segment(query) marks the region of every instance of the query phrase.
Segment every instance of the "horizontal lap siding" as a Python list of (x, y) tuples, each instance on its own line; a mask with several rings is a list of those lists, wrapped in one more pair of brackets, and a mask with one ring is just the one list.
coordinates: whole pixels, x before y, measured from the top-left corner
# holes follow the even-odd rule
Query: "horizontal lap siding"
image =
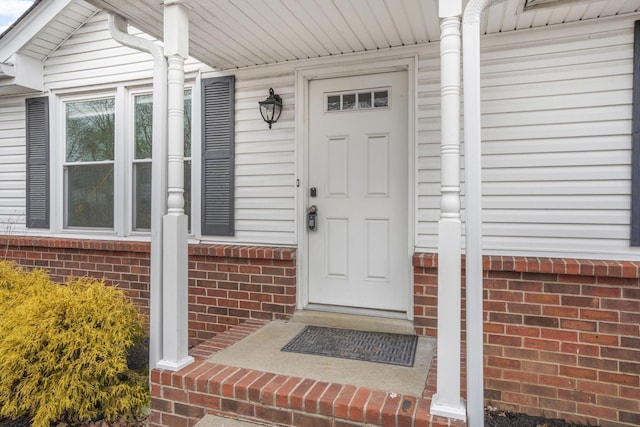
[[(483, 247), (490, 253), (512, 253), (611, 259), (632, 259), (638, 256), (637, 250), (629, 248), (631, 173), (631, 112), (633, 19), (623, 18), (603, 22), (507, 33), (483, 38), (481, 59), (483, 206)], [(421, 58), (419, 87), (418, 214), (417, 247), (432, 250), (437, 247), (437, 223), (439, 212), (439, 58)]]
[(77, 87), (100, 84), (113, 84), (117, 82), (151, 77), (153, 68), (150, 55), (123, 46), (111, 38), (107, 26), (107, 14), (101, 13), (92, 19), (77, 31), (56, 50), (45, 63), (45, 84), (49, 89)]
[(25, 170), (25, 101), (23, 97), (13, 97), (11, 98), (1, 98), (0, 105), (0, 234), (11, 234), (24, 228), (25, 220), (25, 197), (24, 199), (26, 181)]
[[(292, 69), (258, 75), (239, 71), (236, 75), (236, 147), (235, 192), (235, 240), (245, 242), (288, 244), (296, 244), (295, 229), (296, 157), (294, 123), (294, 76)], [(260, 115), (258, 103), (266, 98), (270, 87), (283, 98), (283, 111), (279, 120), (270, 131)]]
[[(75, 32), (56, 50), (45, 61), (44, 76), (46, 88), (51, 90), (87, 87), (98, 85), (107, 85), (111, 86), (143, 79), (151, 79), (153, 75), (153, 62), (150, 54), (123, 46), (111, 38), (108, 28), (108, 14), (101, 12), (92, 18)], [(187, 72), (196, 70), (201, 65), (192, 59), (188, 59), (185, 66)], [(152, 40), (150, 36), (130, 27), (129, 33), (136, 36)]]
[(629, 257), (630, 186), (631, 110), (633, 21), (621, 20), (614, 30), (604, 32), (598, 25), (574, 27), (576, 31), (555, 39), (536, 42), (536, 37), (550, 37), (542, 31), (532, 32), (530, 42), (510, 41), (508, 36), (490, 38), (484, 45), (482, 60), (482, 111), (484, 223), (485, 249), (507, 252), (597, 254), (604, 258)]
[(424, 46), (418, 61), (418, 78), (417, 117), (418, 136), (416, 156), (417, 168), (417, 200), (416, 247), (433, 250), (437, 248), (437, 224), (440, 213), (440, 67), (439, 44)]

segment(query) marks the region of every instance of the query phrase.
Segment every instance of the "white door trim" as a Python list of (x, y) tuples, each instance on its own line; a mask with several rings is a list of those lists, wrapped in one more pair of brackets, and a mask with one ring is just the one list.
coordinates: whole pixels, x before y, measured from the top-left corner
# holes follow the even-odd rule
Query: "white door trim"
[(407, 293), (409, 300), (407, 304), (407, 319), (413, 320), (413, 274), (412, 259), (415, 238), (416, 198), (415, 186), (417, 163), (415, 159), (417, 136), (417, 99), (417, 56), (412, 56), (369, 61), (364, 58), (357, 61), (337, 61), (332, 64), (319, 67), (302, 67), (295, 70), (295, 124), (297, 176), (296, 207), (297, 261), (297, 309), (301, 310), (308, 305), (308, 243), (306, 231), (306, 189), (309, 178), (308, 169), (309, 137), (308, 133), (309, 113), (307, 102), (309, 98), (309, 82), (315, 79), (352, 76), (403, 70), (407, 71), (408, 85), (407, 128), (408, 160), (409, 169), (407, 179), (408, 203), (407, 210), (408, 230), (406, 254), (410, 290)]

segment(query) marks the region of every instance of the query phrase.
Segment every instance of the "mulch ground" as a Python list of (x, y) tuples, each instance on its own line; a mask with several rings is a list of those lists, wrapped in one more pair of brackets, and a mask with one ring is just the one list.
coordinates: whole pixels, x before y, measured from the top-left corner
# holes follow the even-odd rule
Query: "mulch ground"
[(505, 411), (485, 409), (485, 427), (509, 427), (513, 426), (518, 427), (595, 427), (566, 422), (565, 420), (559, 419), (552, 419), (518, 413), (507, 412)]

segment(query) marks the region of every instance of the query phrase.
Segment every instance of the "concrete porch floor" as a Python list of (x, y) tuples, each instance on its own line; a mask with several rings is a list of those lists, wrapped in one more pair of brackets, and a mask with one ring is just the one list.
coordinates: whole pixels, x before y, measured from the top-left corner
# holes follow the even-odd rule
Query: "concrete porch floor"
[(191, 427), (208, 415), (198, 426), (205, 427), (234, 425), (233, 420), (262, 425), (310, 427), (337, 427), (380, 426), (390, 427), (465, 426), (464, 422), (433, 416), (429, 412), (431, 397), (435, 393), (436, 363), (433, 338), (420, 337), (414, 367), (410, 368), (326, 357), (280, 352), (281, 348), (303, 328), (304, 324), (293, 321), (277, 321), (271, 322), (251, 320), (195, 347), (191, 352), (196, 362), (178, 372), (152, 370), (152, 407), (151, 426)]
[(423, 393), (435, 346), (435, 339), (428, 337), (419, 337), (413, 367), (407, 367), (345, 359), (279, 351), (304, 328), (305, 324), (292, 321), (273, 321), (230, 347), (214, 354), (208, 360), (209, 362), (296, 377), (306, 378), (335, 383), (340, 383), (420, 397)]

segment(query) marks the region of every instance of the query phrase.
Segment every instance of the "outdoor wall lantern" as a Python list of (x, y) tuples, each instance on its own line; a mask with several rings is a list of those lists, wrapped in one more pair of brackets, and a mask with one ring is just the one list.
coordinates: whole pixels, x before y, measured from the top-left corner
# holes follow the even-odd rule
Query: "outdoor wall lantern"
[(259, 102), (260, 108), (260, 112), (264, 121), (269, 124), (269, 129), (271, 129), (273, 123), (277, 122), (280, 116), (282, 109), (282, 99), (279, 95), (275, 94), (273, 89), (271, 87), (269, 90), (269, 97), (264, 100)]

